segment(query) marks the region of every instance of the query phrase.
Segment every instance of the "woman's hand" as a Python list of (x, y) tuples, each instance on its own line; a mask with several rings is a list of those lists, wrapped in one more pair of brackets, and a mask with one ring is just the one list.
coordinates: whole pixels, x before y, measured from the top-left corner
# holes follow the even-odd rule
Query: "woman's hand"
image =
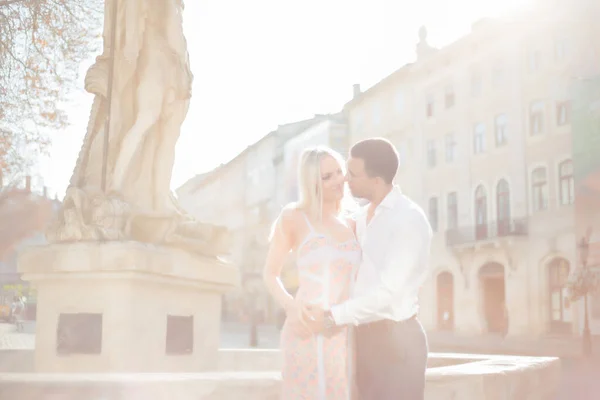
[(287, 303), (289, 304), (285, 307), (286, 317), (287, 317), (286, 322), (296, 335), (302, 338), (312, 337), (313, 333), (309, 327), (309, 320), (311, 317), (309, 311), (309, 307), (304, 303), (296, 299), (295, 299)]

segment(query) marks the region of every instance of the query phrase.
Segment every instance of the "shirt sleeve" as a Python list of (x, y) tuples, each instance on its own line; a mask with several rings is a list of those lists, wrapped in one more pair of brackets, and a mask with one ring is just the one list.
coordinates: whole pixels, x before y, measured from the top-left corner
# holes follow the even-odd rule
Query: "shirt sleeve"
[(413, 209), (404, 223), (396, 228), (385, 250), (387, 253), (378, 286), (368, 293), (332, 307), (331, 312), (336, 325), (359, 324), (379, 314), (397, 299), (402, 293), (403, 288), (413, 285), (421, 285), (423, 280), (427, 276), (428, 264), (422, 258), (422, 254), (428, 255), (432, 234), (427, 218), (420, 212)]

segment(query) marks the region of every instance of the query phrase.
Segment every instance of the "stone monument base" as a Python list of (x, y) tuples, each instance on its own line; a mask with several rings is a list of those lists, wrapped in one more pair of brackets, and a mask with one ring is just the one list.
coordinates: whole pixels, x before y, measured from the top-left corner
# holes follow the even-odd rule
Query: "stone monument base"
[(20, 273), (37, 289), (37, 321), (35, 355), (35, 371), (50, 373), (147, 372), (197, 372), (217, 369), (222, 293), (239, 284), (239, 274), (236, 269), (216, 259), (206, 258), (177, 249), (163, 248), (136, 242), (90, 243), (57, 244), (31, 248), (21, 254), (19, 261)]

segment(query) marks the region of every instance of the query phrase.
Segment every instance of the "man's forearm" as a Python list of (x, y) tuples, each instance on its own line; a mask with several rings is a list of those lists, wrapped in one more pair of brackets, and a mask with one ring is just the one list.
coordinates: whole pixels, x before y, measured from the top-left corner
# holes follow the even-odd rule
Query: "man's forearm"
[(428, 251), (430, 239), (427, 224), (420, 220), (407, 221), (407, 225), (394, 233), (387, 249), (382, 249), (387, 252), (385, 258), (377, 269), (381, 271), (379, 279), (379, 284), (360, 296), (346, 301), (331, 308), (332, 315), (337, 325), (345, 325), (349, 324), (358, 325), (365, 322), (380, 319), (396, 299), (401, 298), (402, 292), (408, 287), (414, 285), (415, 280), (426, 272), (427, 265), (420, 259), (424, 251)]

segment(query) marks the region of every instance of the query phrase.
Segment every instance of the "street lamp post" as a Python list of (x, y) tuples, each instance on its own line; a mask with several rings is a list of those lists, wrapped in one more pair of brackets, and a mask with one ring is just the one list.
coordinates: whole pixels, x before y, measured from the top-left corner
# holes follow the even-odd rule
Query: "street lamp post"
[[(589, 357), (592, 353), (592, 347), (591, 334), (589, 326), (588, 305), (588, 294), (589, 290), (588, 288), (589, 282), (584, 282), (585, 289), (583, 294), (584, 300), (584, 327), (582, 341), (582, 352), (585, 357)], [(584, 279), (589, 279), (588, 266), (589, 243), (588, 239), (584, 237), (580, 242), (579, 247), (581, 259), (582, 271)]]

